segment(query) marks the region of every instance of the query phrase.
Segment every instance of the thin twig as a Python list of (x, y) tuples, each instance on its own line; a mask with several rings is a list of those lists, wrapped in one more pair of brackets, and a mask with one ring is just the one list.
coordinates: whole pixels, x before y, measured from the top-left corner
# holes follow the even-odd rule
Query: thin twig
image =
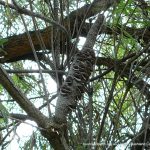
[(31, 11), (27, 9), (21, 7), (13, 0), (12, 0), (13, 4), (10, 4), (0, 0), (0, 4), (6, 7), (8, 7), (17, 11), (21, 14), (25, 14), (29, 16), (33, 16), (41, 19), (47, 22), (48, 22), (53, 25), (59, 28), (66, 33), (66, 34), (69, 38), (69, 36), (68, 32), (65, 27), (53, 20), (51, 20), (51, 19), (46, 17), (42, 15)]

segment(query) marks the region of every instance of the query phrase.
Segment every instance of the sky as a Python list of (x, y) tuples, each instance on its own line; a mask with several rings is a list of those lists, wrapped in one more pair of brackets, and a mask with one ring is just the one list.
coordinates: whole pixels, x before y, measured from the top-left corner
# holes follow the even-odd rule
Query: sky
[[(11, 143), (7, 149), (5, 150), (20, 150), (19, 145), (19, 143), (22, 144), (20, 143), (24, 144), (20, 141), (26, 141), (26, 139), (32, 135), (33, 131), (38, 130), (32, 126), (37, 126), (35, 125), (37, 124), (32, 121), (27, 120), (25, 123), (22, 123), (18, 126), (20, 127), (17, 127), (16, 131), (12, 132), (12, 133), (9, 138), (12, 139), (13, 139)], [(48, 78), (47, 82), (49, 83), (46, 85), (50, 85), (51, 86), (46, 86), (48, 91), (51, 93), (54, 92), (56, 92), (56, 83), (50, 78)], [(118, 150), (120, 150), (125, 149), (125, 148), (127, 144), (128, 143), (123, 143), (118, 146), (117, 147)], [(84, 38), (80, 38), (79, 42), (78, 44), (80, 50), (85, 40)], [(53, 112), (55, 108), (52, 105), (51, 108)], [(53, 101), (53, 105), (55, 105), (56, 101)], [(39, 69), (38, 68), (34, 66), (33, 68), (35, 69), (35, 68)]]
[[(37, 126), (35, 122), (28, 120), (26, 120), (25, 123), (21, 123), (17, 128), (16, 131), (12, 132), (12, 133), (9, 137), (9, 139), (12, 139), (12, 141), (6, 150), (20, 150), (19, 146), (23, 145), (26, 140), (30, 138), (29, 137), (33, 134), (32, 133), (37, 130), (36, 126)], [(52, 86), (47, 86), (48, 89), (47, 89), (50, 93), (55, 92), (56, 92), (56, 85), (54, 81), (52, 80), (54, 79), (49, 78), (48, 82), (49, 83), (47, 84)], [(51, 104), (51, 108), (53, 112), (55, 110), (54, 106), (53, 108)], [(56, 101), (55, 102), (54, 100), (53, 105), (55, 105)]]

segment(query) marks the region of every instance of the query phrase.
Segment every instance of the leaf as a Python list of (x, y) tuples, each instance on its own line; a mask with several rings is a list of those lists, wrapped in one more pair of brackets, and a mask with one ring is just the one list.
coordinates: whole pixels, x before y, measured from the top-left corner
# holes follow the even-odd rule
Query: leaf
[(1, 46), (9, 40), (7, 39), (0, 39), (0, 46)]
[(8, 122), (9, 113), (3, 104), (0, 102), (0, 112), (3, 117), (4, 122), (7, 124)]

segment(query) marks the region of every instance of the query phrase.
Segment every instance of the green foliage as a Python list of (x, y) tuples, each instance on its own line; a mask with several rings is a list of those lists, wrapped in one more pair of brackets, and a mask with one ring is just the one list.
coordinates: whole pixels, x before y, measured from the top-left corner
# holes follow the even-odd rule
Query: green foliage
[(9, 40), (7, 39), (0, 39), (0, 46), (1, 46), (7, 42)]
[(0, 120), (1, 123), (5, 122), (3, 123), (8, 124), (8, 121), (9, 113), (3, 104), (0, 102), (0, 114), (1, 114), (3, 118), (1, 119)]
[(2, 91), (3, 91), (3, 88), (0, 84), (0, 96)]
[(76, 148), (76, 150), (86, 150), (87, 148), (86, 149), (84, 145), (78, 145)]
[[(145, 16), (142, 9), (137, 5), (138, 1), (130, 0), (121, 0), (116, 6), (112, 7), (105, 12), (104, 11), (105, 17), (106, 32), (104, 28), (101, 35), (97, 38), (97, 42), (94, 48), (96, 52), (96, 56), (100, 62), (96, 62), (96, 66), (91, 78), (96, 77), (100, 75), (112, 67), (111, 71), (93, 81), (88, 81), (88, 87), (93, 88), (92, 101), (90, 98), (87, 87), (86, 92), (79, 102), (77, 107), (72, 114), (69, 114), (68, 121), (69, 141), (71, 146), (78, 150), (84, 150), (88, 148), (82, 145), (82, 143), (91, 141), (96, 143), (104, 115), (105, 111), (107, 113), (102, 131), (100, 142), (112, 142), (117, 143), (126, 142), (126, 139), (130, 140), (132, 139), (126, 135), (129, 133), (133, 136), (137, 134), (141, 124), (141, 120), (149, 113), (146, 94), (150, 91), (145, 91), (145, 89), (149, 88), (149, 77), (144, 70), (145, 68), (149, 67), (149, 53), (143, 53), (130, 64), (127, 63), (132, 59), (128, 59), (122, 62), (121, 60), (132, 54), (138, 55), (147, 44), (144, 40), (145, 31), (141, 34), (142, 30), (149, 32), (150, 22), (149, 16)], [(38, 74), (20, 73), (10, 74), (15, 84), (37, 107), (41, 106), (46, 103), (45, 98), (45, 93), (41, 78)], [(25, 27), (23, 25), (18, 13), (8, 7), (4, 8), (0, 7), (1, 27), (1, 33), (4, 38), (13, 34), (17, 35), (25, 31)], [(5, 93), (2, 86), (0, 86), (0, 96), (1, 96), (8, 100), (5, 104), (0, 103), (0, 111), (3, 117), (0, 120), (0, 124), (4, 125), (13, 122), (12, 120), (8, 120), (9, 114), (8, 110), (17, 113), (23, 112), (23, 110), (13, 102), (9, 103), (10, 96)], [(51, 148), (49, 142), (36, 131), (35, 133), (21, 144), (20, 148), (28, 150), (33, 149), (46, 150)], [(47, 3), (43, 0), (32, 1), (18, 0), (17, 3), (27, 9), (31, 9), (30, 4), (31, 2), (33, 11), (49, 18), (54, 19), (51, 7), (48, 7)], [(59, 9), (60, 24), (64, 25), (64, 17), (72, 11), (85, 4), (90, 4), (93, 0), (84, 0), (80, 1), (70, 0), (63, 0), (62, 2), (65, 8), (62, 13)], [(47, 64), (45, 59), (42, 60), (42, 55), (38, 58), (42, 69), (51, 70), (55, 71), (55, 57), (52, 57), (51, 51), (54, 47), (37, 49), (50, 59)], [(42, 29), (50, 25), (48, 23), (39, 19), (25, 16), (23, 14), (28, 30)], [(24, 61), (20, 61), (13, 63), (5, 64), (6, 69), (21, 70), (27, 69), (31, 70), (34, 69), (34, 62)], [(50, 77), (55, 77), (57, 73), (53, 72), (48, 74), (48, 78), (43, 74), (47, 90), (54, 88), (49, 82)], [(6, 39), (0, 39), (0, 53), (8, 54), (3, 49), (3, 45), (7, 44), (8, 40)], [(83, 18), (78, 18), (79, 11), (77, 12), (75, 26), (71, 26), (78, 34), (78, 21), (85, 19)], [(60, 60), (65, 60), (64, 66), (67, 67), (71, 64), (65, 64), (69, 61), (66, 59), (67, 55), (61, 54), (60, 56)], [(118, 74), (115, 86), (113, 87), (115, 71)], [(53, 91), (48, 91), (48, 100), (50, 99)], [(52, 110), (56, 107), (52, 100), (51, 106)], [(42, 110), (47, 116), (47, 106)], [(68, 70), (68, 68), (60, 68), (58, 70), (63, 69), (60, 71)], [(51, 45), (57, 38), (55, 36), (54, 41), (50, 41)], [(144, 87), (139, 81), (145, 82)], [(149, 7), (145, 9), (150, 14)], [(68, 16), (68, 26), (71, 24)], [(110, 104), (107, 109), (108, 100), (110, 100)], [(60, 39), (65, 39), (62, 34)], [(36, 35), (40, 34), (43, 32), (37, 32)], [(58, 78), (61, 78), (62, 76), (58, 74)], [(9, 128), (12, 128), (16, 126), (15, 124)], [(144, 0), (150, 5), (149, 1)], [(93, 19), (96, 15), (92, 15)], [(52, 36), (51, 32), (48, 36)], [(75, 41), (77, 37), (71, 41)], [(30, 41), (31, 45), (34, 41)], [(43, 46), (43, 42), (39, 43)], [(138, 80), (134, 80), (136, 76)], [(90, 138), (90, 133), (92, 134), (91, 139)], [(52, 67), (48, 65), (51, 63)], [(66, 46), (65, 43), (63, 49)]]
[(2, 49), (3, 45), (4, 44), (9, 40), (5, 39), (0, 39), (0, 53), (4, 53), (4, 55), (7, 55), (7, 52), (3, 50), (3, 47)]

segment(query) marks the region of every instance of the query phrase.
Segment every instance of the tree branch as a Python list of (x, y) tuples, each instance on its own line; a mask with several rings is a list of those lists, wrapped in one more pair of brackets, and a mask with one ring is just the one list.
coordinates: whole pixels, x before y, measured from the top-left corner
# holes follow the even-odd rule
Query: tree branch
[(46, 121), (49, 119), (47, 118), (36, 108), (35, 107), (25, 96), (14, 84), (13, 82), (7, 74), (5, 70), (3, 69), (1, 65), (0, 66), (0, 82), (3, 86), (13, 98), (28, 115), (34, 119), (34, 120), (39, 126), (44, 127), (46, 126)]
[[(28, 58), (32, 52), (30, 44), (27, 37), (26, 33), (22, 33), (24, 34), (15, 35), (10, 37), (7, 37), (8, 41), (3, 46), (3, 50), (8, 54), (4, 55), (6, 54), (0, 52), (0, 61), (1, 63), (15, 61)], [(78, 15), (78, 25), (76, 26), (80, 27), (80, 25), (84, 17), (85, 13), (90, 5), (86, 5), (70, 13), (64, 20), (64, 26), (67, 30), (68, 28), (68, 19), (69, 17), (69, 21), (70, 27), (69, 27), (71, 35), (74, 32), (74, 35), (71, 36), (74, 38), (77, 36), (77, 31), (73, 31), (76, 19), (76, 15)], [(107, 9), (115, 3), (120, 2), (117, 0), (100, 0), (96, 0), (92, 3), (94, 3), (91, 8), (86, 17), (88, 18), (95, 15), (99, 12)], [(40, 31), (40, 33), (44, 42), (46, 49), (51, 49), (51, 43), (50, 45), (51, 37), (48, 35), (51, 35), (52, 29), (51, 31), (51, 27), (48, 27)], [(38, 51), (41, 49), (38, 38), (35, 31), (30, 31), (32, 32), (29, 32), (34, 46), (37, 52)], [(81, 35), (86, 34), (86, 36), (89, 30), (90, 26), (90, 25), (87, 24), (86, 26), (86, 24), (82, 26)], [(6, 5), (8, 4), (4, 3), (6, 2), (0, 1), (0, 4), (12, 8), (10, 9), (15, 9), (15, 6), (11, 4)], [(31, 17), (32, 12), (31, 12), (25, 9), (25, 10), (28, 15), (29, 13)], [(64, 36), (66, 36), (65, 33)], [(21, 51), (18, 50), (21, 49)], [(96, 5), (96, 9), (95, 7)]]
[[(138, 78), (137, 76), (133, 74), (132, 77), (131, 81), (129, 78), (130, 76), (130, 71), (131, 63), (130, 63), (127, 65), (122, 62), (124, 62), (124, 58), (123, 60), (118, 60), (118, 66), (117, 66), (119, 70), (116, 71), (120, 71), (120, 73), (121, 77), (125, 77), (130, 80), (130, 84), (131, 82), (140, 92), (146, 96), (147, 101), (150, 101), (150, 91), (149, 93), (150, 86), (147, 82), (143, 80)], [(110, 58), (105, 58), (101, 57), (97, 59), (97, 61), (96, 65), (100, 66), (101, 65), (108, 66), (106, 67), (111, 68), (107, 70), (109, 71), (106, 71), (106, 73), (108, 73), (112, 70), (115, 71), (114, 66), (115, 68), (116, 60), (114, 60)], [(103, 73), (102, 75), (100, 75), (97, 77), (92, 78), (91, 80), (92, 80), (99, 77), (99, 78), (102, 77)], [(132, 59), (136, 56), (138, 55), (136, 55), (133, 57), (130, 58)], [(104, 74), (105, 75), (105, 71)]]
[[(13, 70), (9, 69), (9, 71), (7, 68), (6, 72), (9, 73), (18, 73), (16, 74), (22, 73), (20, 74), (25, 73), (23, 74), (32, 73), (39, 73), (39, 70), (33, 70), (29, 69), (31, 70), (26, 69), (22, 70)], [(42, 73), (55, 73), (57, 71), (59, 75), (60, 74), (65, 74), (67, 73), (61, 70), (42, 70), (41, 69)]]
[(41, 113), (25, 96), (14, 84), (13, 82), (7, 74), (6, 72), (0, 64), (0, 82), (2, 85), (8, 92), (12, 97), (20, 106), (28, 115), (29, 117), (33, 118), (33, 122), (34, 120), (38, 125), (39, 127), (43, 129), (44, 130), (41, 130), (42, 135), (48, 139), (48, 140), (51, 144), (56, 150), (59, 150), (60, 148), (60, 146), (62, 150), (64, 150), (64, 148), (63, 144), (60, 139), (60, 137), (56, 131), (52, 131), (52, 128), (55, 128), (60, 129), (61, 127), (54, 123), (48, 118)]
[(100, 29), (100, 27), (103, 23), (104, 16), (103, 15), (99, 15), (97, 19), (93, 25), (92, 26), (87, 36), (86, 42), (85, 43), (81, 51), (76, 54), (72, 63), (67, 77), (60, 90), (60, 92), (57, 101), (55, 111), (55, 121), (61, 124), (66, 122), (66, 118), (68, 113), (72, 111), (71, 110), (76, 108), (77, 102), (81, 97), (84, 92), (85, 88), (85, 86), (93, 69), (93, 66), (95, 62), (95, 55), (93, 50), (92, 50), (95, 43), (96, 38), (98, 33)]
[(26, 15), (38, 18), (50, 23), (51, 24), (55, 26), (60, 28), (61, 29), (68, 35), (68, 33), (66, 29), (60, 24), (55, 21), (53, 21), (53, 20), (42, 15), (31, 11), (27, 9), (21, 7), (13, 0), (14, 5), (12, 4), (10, 4), (0, 0), (0, 4), (6, 7), (10, 7), (10, 8), (15, 10), (19, 12), (21, 14), (26, 14)]
[(150, 123), (150, 116), (148, 116), (143, 122), (142, 126), (140, 130), (134, 137), (131, 142), (132, 142), (133, 145), (131, 146), (131, 150), (136, 150), (134, 149), (138, 150), (145, 149), (149, 149), (150, 147), (150, 127), (149, 129)]

